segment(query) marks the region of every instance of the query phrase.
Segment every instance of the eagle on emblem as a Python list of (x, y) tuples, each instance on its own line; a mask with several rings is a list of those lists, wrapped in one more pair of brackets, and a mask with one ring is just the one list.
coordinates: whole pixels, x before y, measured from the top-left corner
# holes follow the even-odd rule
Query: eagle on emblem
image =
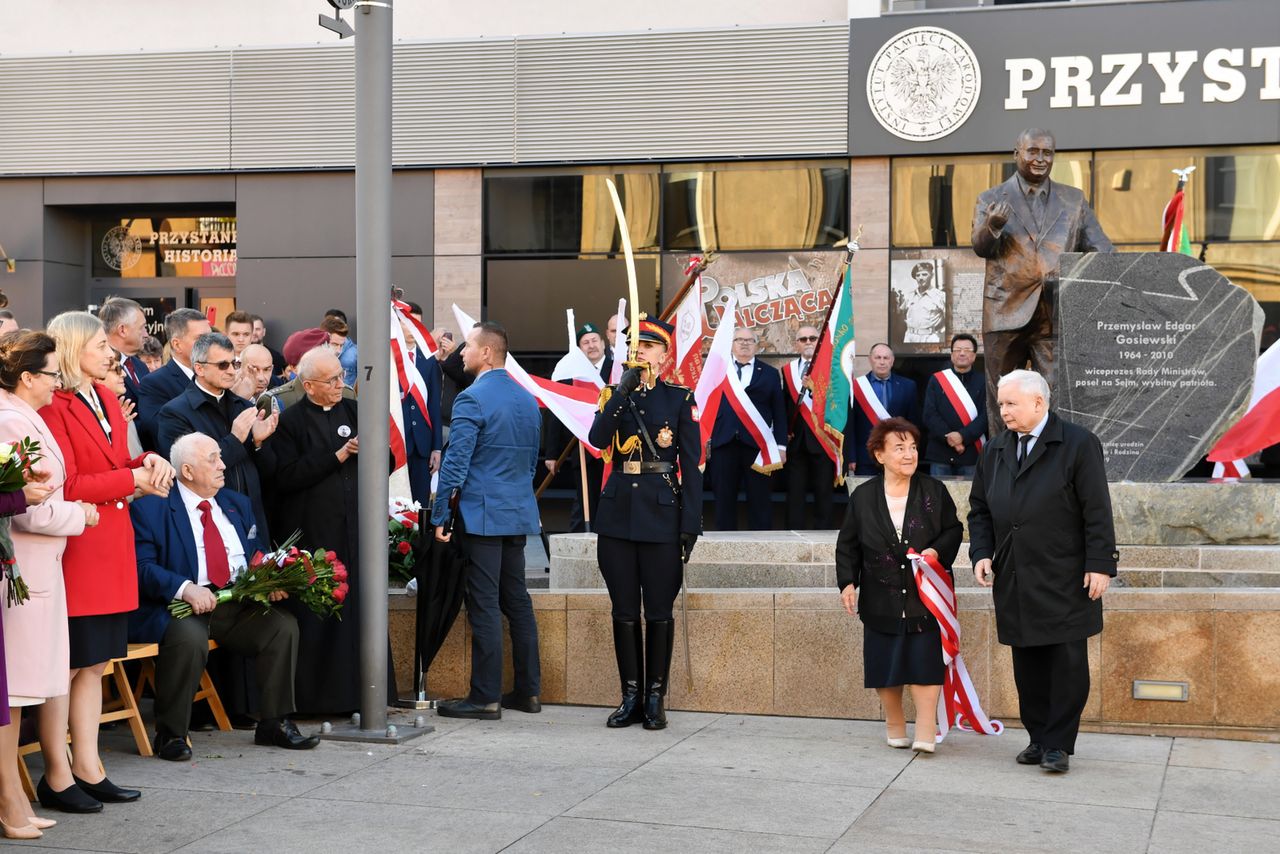
[(886, 87), (900, 106), (900, 112), (910, 120), (920, 122), (931, 121), (947, 111), (951, 104), (943, 103), (955, 90), (959, 67), (955, 60), (944, 52), (921, 47), (914, 59), (905, 52), (892, 60), (887, 71)]

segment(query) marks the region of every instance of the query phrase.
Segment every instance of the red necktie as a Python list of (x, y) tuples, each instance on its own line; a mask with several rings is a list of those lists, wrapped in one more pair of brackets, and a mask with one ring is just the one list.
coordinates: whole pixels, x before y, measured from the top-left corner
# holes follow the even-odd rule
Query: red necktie
[(126, 358), (122, 363), (123, 368), (135, 385), (138, 385), (138, 379), (135, 371)]
[(209, 582), (219, 588), (225, 587), (230, 581), (230, 571), (225, 544), (213, 519), (209, 500), (202, 500), (197, 506), (201, 512), (203, 531), (203, 540), (205, 549), (207, 574)]

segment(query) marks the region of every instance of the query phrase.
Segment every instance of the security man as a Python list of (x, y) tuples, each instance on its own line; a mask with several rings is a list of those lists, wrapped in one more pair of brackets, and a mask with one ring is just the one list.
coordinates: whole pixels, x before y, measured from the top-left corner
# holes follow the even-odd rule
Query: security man
[[(672, 326), (641, 315), (637, 358), (641, 365), (628, 368), (617, 385), (604, 388), (589, 439), (612, 462), (612, 472), (602, 489), (595, 529), (598, 535), (598, 562), (611, 598), (615, 652), (621, 684), (622, 703), (607, 719), (607, 727), (616, 728), (642, 722), (645, 729), (658, 730), (667, 727), (664, 705), (673, 647), (673, 604), (681, 585), (683, 568), (701, 531), (702, 475), (700, 470), (701, 438), (697, 409), (690, 389), (659, 380), (672, 351)], [(640, 621), (642, 601), (646, 627), (643, 647)]]

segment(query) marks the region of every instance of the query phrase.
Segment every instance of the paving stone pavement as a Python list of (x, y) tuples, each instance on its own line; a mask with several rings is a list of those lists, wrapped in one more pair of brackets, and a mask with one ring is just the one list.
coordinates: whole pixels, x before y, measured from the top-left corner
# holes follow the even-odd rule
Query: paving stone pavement
[(452, 721), (425, 714), (436, 731), (396, 747), (327, 742), (307, 753), (252, 746), (252, 732), (193, 733), (194, 760), (175, 764), (139, 757), (123, 727), (103, 732), (104, 759), (113, 781), (144, 790), (140, 803), (112, 806), (96, 817), (49, 814), (60, 822), (38, 842), (0, 842), (0, 848), (106, 852), (268, 852), (272, 854), (380, 851), (509, 852), (1100, 852), (1280, 852), (1280, 744), (1122, 735), (1082, 734), (1070, 774), (1057, 776), (1013, 763), (1026, 735), (1012, 727), (1000, 738), (953, 732), (931, 757), (888, 748), (880, 722), (672, 712), (667, 731), (606, 730), (603, 709), (548, 705), (539, 716), (507, 711), (501, 722)]

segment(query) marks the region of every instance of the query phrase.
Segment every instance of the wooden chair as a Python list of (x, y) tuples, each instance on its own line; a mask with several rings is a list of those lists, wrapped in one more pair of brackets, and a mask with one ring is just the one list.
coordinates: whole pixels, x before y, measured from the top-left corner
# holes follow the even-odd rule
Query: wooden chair
[[(140, 754), (145, 757), (153, 756), (153, 751), (138, 704), (147, 686), (154, 688), (155, 676), (155, 659), (158, 654), (158, 643), (130, 644), (126, 656), (109, 662), (103, 674), (103, 709), (99, 723), (127, 720)], [(229, 731), (233, 728), (207, 671), (202, 674), (199, 689), (193, 697), (193, 701), (206, 701), (220, 731)], [(19, 746), (18, 755), (19, 776), (25, 793), (30, 801), (36, 798), (33, 782), (25, 763), (25, 757), (40, 751), (40, 745), (37, 741)], [(124, 661), (139, 661), (141, 669), (135, 685), (130, 686), (123, 665)], [(217, 649), (217, 643), (211, 639), (209, 643), (209, 651)]]

